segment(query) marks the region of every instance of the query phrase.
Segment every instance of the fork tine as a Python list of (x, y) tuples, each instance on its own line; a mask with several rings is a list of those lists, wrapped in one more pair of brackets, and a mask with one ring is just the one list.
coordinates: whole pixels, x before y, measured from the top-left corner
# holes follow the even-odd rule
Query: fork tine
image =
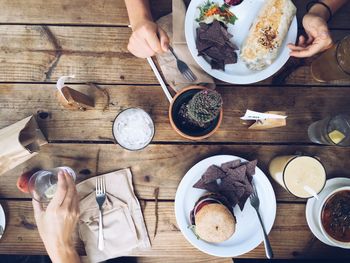
[(183, 72), (182, 74), (185, 79), (188, 80), (189, 80), (188, 77), (189, 76), (185, 73), (187, 72)]
[(195, 81), (196, 77), (193, 72), (189, 69), (187, 71), (189, 76), (191, 80), (191, 81)]
[(192, 81), (192, 79), (189, 73), (188, 74), (188, 70), (187, 72), (186, 70), (184, 74), (186, 79), (190, 81)]
[(257, 191), (255, 186), (256, 185), (252, 184), (254, 193), (257, 195)]
[(187, 80), (188, 80), (188, 78), (186, 74), (186, 72), (183, 72), (181, 73), (183, 77)]
[(98, 186), (98, 194), (101, 194), (101, 178), (99, 177), (97, 178)]
[(193, 81), (197, 80), (197, 78), (195, 74), (189, 69), (190, 73), (192, 77)]
[(255, 193), (253, 191), (250, 196), (250, 199), (253, 199), (255, 197)]
[(103, 194), (107, 193), (106, 192), (106, 186), (105, 177), (104, 176), (102, 177), (103, 181)]
[(95, 190), (97, 196), (98, 193), (98, 176), (96, 179), (95, 186)]
[(185, 72), (188, 79), (191, 80), (192, 79), (191, 75), (189, 71), (187, 71)]

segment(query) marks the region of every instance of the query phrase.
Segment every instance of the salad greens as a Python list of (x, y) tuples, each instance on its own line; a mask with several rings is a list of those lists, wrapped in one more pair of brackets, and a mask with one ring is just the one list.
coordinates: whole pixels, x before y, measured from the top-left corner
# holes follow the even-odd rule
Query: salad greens
[(205, 4), (199, 7), (200, 13), (199, 18), (196, 19), (197, 22), (203, 22), (207, 24), (211, 23), (215, 20), (217, 20), (224, 23), (225, 24), (234, 24), (237, 19), (237, 18), (233, 13), (229, 11), (228, 6), (224, 4), (220, 6), (218, 4), (208, 0)]

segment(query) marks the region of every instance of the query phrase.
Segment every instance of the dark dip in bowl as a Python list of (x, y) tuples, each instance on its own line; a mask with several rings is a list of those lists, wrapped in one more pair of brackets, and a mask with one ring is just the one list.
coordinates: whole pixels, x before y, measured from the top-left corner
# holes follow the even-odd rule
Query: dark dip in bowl
[(322, 209), (321, 215), (321, 219), (322, 225), (327, 234), (334, 239), (341, 242), (350, 242), (350, 190), (343, 190), (336, 193), (329, 197), (329, 198), (325, 203)]

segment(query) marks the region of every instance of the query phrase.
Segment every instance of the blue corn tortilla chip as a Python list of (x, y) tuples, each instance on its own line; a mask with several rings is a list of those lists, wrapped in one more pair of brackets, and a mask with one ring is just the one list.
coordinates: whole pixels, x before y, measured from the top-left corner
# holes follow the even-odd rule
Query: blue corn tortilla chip
[(202, 176), (196, 183), (193, 187), (209, 191), (209, 192), (218, 193), (224, 196), (229, 202), (232, 207), (238, 204), (238, 205), (242, 211), (245, 204), (250, 195), (253, 193), (252, 178), (255, 173), (255, 169), (257, 164), (257, 160), (252, 161), (243, 163), (239, 160), (235, 160), (228, 162), (224, 163), (219, 167), (215, 165), (210, 166)]
[(212, 69), (225, 70), (225, 65), (237, 63), (237, 53), (234, 51), (238, 50), (237, 46), (229, 40), (233, 37), (227, 30), (227, 27), (222, 23), (216, 20), (215, 20), (210, 24), (200, 23), (198, 28), (196, 30), (196, 45), (198, 52), (198, 56), (202, 56), (211, 66)]
[(245, 165), (242, 165), (234, 169), (228, 169), (227, 173), (226, 171), (227, 177), (224, 179), (228, 180), (233, 183), (234, 181), (238, 181), (243, 182), (247, 179), (246, 175), (246, 171), (247, 169)]
[(238, 158), (237, 160), (235, 160), (221, 164), (221, 169), (225, 172), (227, 172), (228, 169), (233, 169), (238, 167), (239, 165), (240, 167), (241, 162)]
[(217, 181), (209, 183), (206, 184), (202, 178), (194, 184), (193, 187), (196, 188), (204, 190), (211, 192), (215, 192), (214, 193), (219, 191), (219, 187), (216, 182)]
[(212, 59), (211, 62), (211, 68), (214, 69), (220, 70), (224, 70), (225, 68), (224, 60), (216, 60)]
[(203, 180), (205, 184), (207, 184), (215, 181), (215, 183), (217, 179), (221, 179), (225, 177), (226, 175), (223, 170), (219, 167), (215, 165), (211, 165), (202, 176), (202, 180)]

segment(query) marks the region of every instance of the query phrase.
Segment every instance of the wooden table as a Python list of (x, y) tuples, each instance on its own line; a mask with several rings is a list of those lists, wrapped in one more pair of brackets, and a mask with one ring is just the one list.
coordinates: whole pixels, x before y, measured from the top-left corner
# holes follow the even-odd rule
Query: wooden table
[[(262, 169), (267, 173), (267, 165), (273, 156), (280, 154), (291, 154), (297, 151), (319, 156), (325, 164), (329, 178), (339, 176), (350, 177), (350, 148), (331, 147), (314, 145), (309, 142), (306, 131), (309, 124), (328, 115), (341, 112), (350, 113), (349, 83), (325, 84), (316, 83), (310, 76), (309, 60), (286, 78), (285, 85), (272, 84), (272, 78), (249, 86), (240, 86), (218, 83), (218, 90), (224, 97), (224, 117), (222, 125), (216, 134), (207, 140), (198, 143), (184, 140), (173, 131), (168, 120), (168, 102), (146, 60), (136, 58), (127, 51), (127, 44), (130, 33), (124, 0), (91, 1), (87, 0), (0, 0), (1, 11), (0, 22), (0, 129), (33, 114), (37, 114), (39, 124), (50, 143), (43, 147), (39, 155), (0, 177), (0, 198), (7, 215), (7, 229), (0, 243), (0, 254), (44, 254), (45, 250), (35, 226), (30, 198), (16, 189), (16, 180), (22, 171), (34, 167), (48, 168), (63, 165), (71, 166), (77, 171), (79, 180), (124, 167), (132, 167), (136, 192), (142, 203), (146, 223), (153, 247), (151, 251), (136, 255), (141, 257), (141, 262), (165, 262), (175, 262), (179, 254), (187, 262), (230, 262), (226, 259), (214, 259), (198, 251), (187, 242), (180, 232), (174, 216), (174, 198), (177, 187), (182, 177), (191, 166), (203, 158), (217, 154), (234, 154), (250, 159), (257, 158)], [(270, 237), (276, 258), (350, 258), (348, 251), (327, 246), (318, 241), (309, 230), (305, 217), (305, 200), (294, 198), (272, 181), (278, 199), (276, 220)], [(156, 133), (153, 143), (143, 151), (129, 152), (114, 144), (111, 130), (112, 122), (119, 111), (131, 106), (141, 107), (150, 113), (156, 124)], [(107, 91), (110, 97), (108, 109), (103, 111), (106, 102), (98, 101), (96, 109), (82, 112), (64, 110), (55, 99), (55, 82), (61, 75), (76, 74), (70, 87), (83, 90), (89, 89), (88, 82), (96, 83), (100, 89)], [(284, 110), (289, 117), (287, 127), (266, 131), (250, 131), (239, 123), (238, 117), (242, 116), (247, 108), (261, 111), (272, 110)], [(350, 5), (346, 5), (329, 25), (335, 40), (350, 33)], [(171, 0), (153, 0), (152, 5), (155, 16), (159, 17), (171, 11)], [(159, 223), (157, 235), (153, 237), (155, 222), (155, 205), (154, 190), (159, 187)], [(247, 258), (265, 258), (264, 247), (260, 246), (242, 257)], [(299, 23), (305, 9), (305, 1), (293, 0), (298, 8)], [(81, 243), (76, 245), (82, 251)], [(160, 257), (151, 260), (146, 257)]]

